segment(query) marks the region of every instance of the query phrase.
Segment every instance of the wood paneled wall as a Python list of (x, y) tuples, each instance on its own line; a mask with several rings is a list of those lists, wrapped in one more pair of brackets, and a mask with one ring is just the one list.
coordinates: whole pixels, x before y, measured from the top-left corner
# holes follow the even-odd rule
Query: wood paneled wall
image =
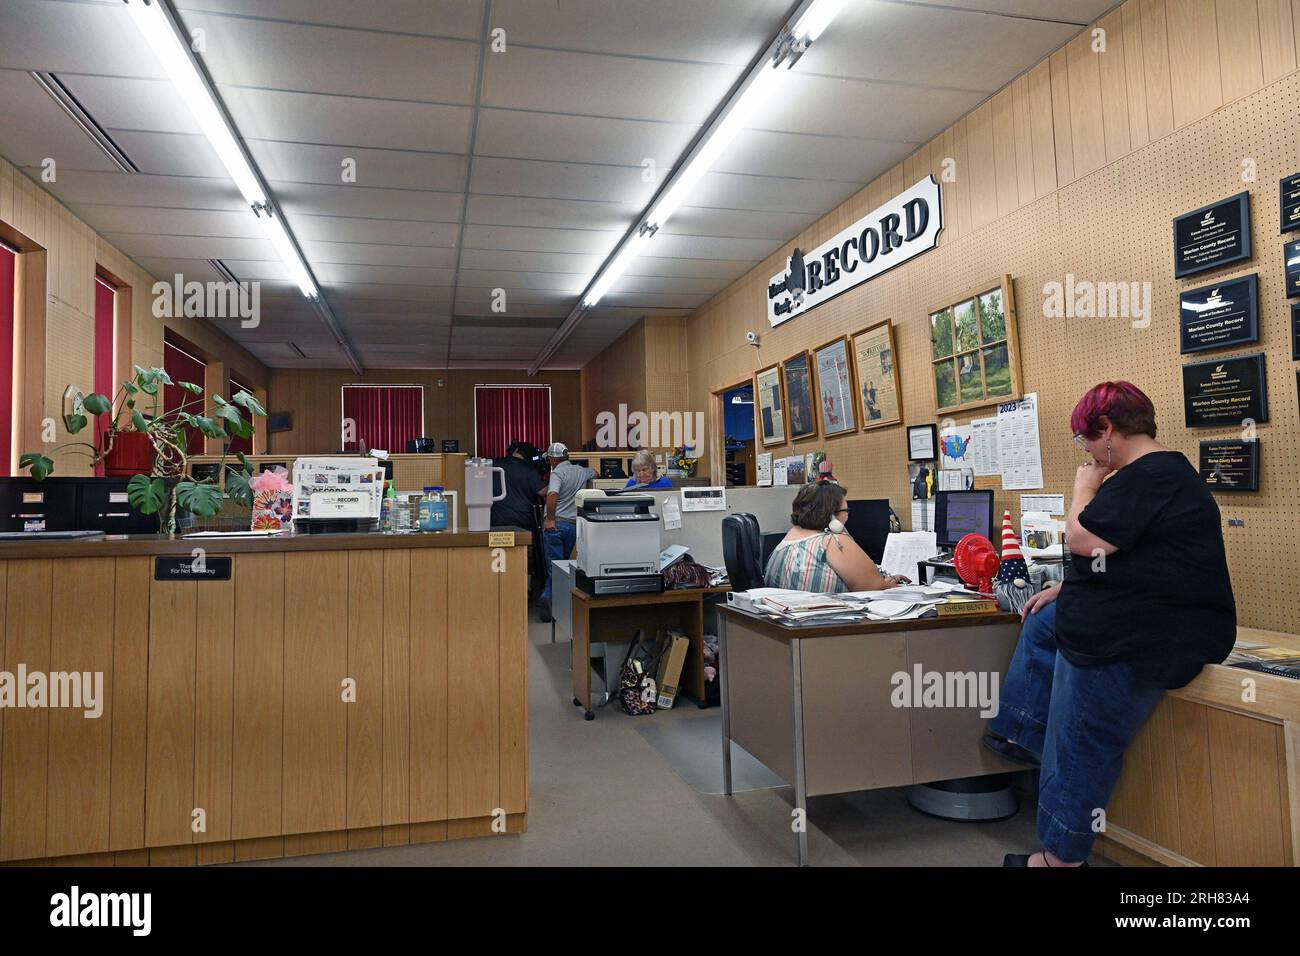
[[(502, 573), (488, 548), (416, 547), (370, 550), (235, 554), (231, 581), (154, 581), (152, 557), (0, 561), (0, 670), (103, 672), (103, 716), (89, 720), (77, 709), (0, 709), (0, 861), (96, 854), (95, 864), (122, 863), (121, 852), (149, 850), (151, 862), (207, 862), (425, 841), (484, 832), (483, 821), (504, 810), (518, 830), (527, 809), (526, 548), (507, 548)], [(346, 678), (356, 681), (354, 702), (342, 697)], [(204, 810), (205, 828), (195, 832), (194, 810)]]
[[(88, 393), (93, 386), (94, 331), (94, 288), (97, 266), (130, 289), (130, 341), (126, 348), (119, 344), (118, 376), (132, 365), (162, 366), (164, 327), (172, 327), (216, 360), (238, 370), (252, 387), (265, 387), (267, 369), (247, 351), (199, 318), (158, 319), (152, 312), (154, 278), (91, 229), (39, 185), (6, 161), (0, 158), (0, 221), (45, 250), (44, 329), (37, 341), (27, 343), (21, 450), (40, 450), (41, 421), (49, 416), (57, 423), (57, 444), (69, 439), (62, 422), (62, 395), (68, 384), (76, 384)], [(64, 475), (90, 474), (87, 457), (63, 452), (56, 456), (56, 473)], [(38, 363), (44, 379), (32, 374), (31, 364)]]
[(371, 371), (359, 376), (346, 369), (271, 369), (268, 410), (293, 412), (293, 430), (269, 435), (268, 454), (329, 454), (339, 448), (342, 411), (341, 387), (347, 384), (412, 384), (424, 387), (425, 435), (437, 440), (458, 438), (462, 453), (474, 453), (474, 386), (482, 384), (543, 384), (551, 386), (553, 439), (577, 448), (580, 432), (580, 373), (576, 371), (549, 371), (530, 378), (524, 370), (427, 369)]
[(660, 412), (686, 412), (689, 406), (687, 337), (685, 319), (666, 317), (648, 317), (639, 321), (614, 343), (582, 369), (582, 435), (585, 442), (596, 437), (596, 416), (604, 410), (617, 414), (620, 404), (626, 404), (629, 411)]
[[(713, 391), (793, 354), (887, 318), (895, 324), (905, 424), (937, 420), (928, 367), (928, 312), (1007, 272), (1013, 277), (1019, 317), (1023, 391), (1039, 393), (1046, 491), (1070, 493), (1079, 455), (1070, 443), (1068, 415), (1081, 393), (1103, 379), (1130, 378), (1156, 402), (1161, 440), (1196, 460), (1198, 441), (1227, 433), (1183, 427), (1177, 309), (1179, 291), (1227, 274), (1260, 273), (1261, 343), (1243, 350), (1267, 353), (1271, 423), (1259, 427), (1264, 462), (1261, 492), (1218, 498), (1225, 515), (1244, 519), (1244, 528), (1224, 528), (1242, 624), (1293, 632), (1300, 617), (1300, 596), (1274, 582), (1300, 578), (1300, 479), (1296, 386), (1278, 228), (1278, 180), (1300, 170), (1300, 83), (1296, 55), (1300, 40), (1300, 0), (1130, 0), (1094, 25), (1105, 30), (1105, 52), (1095, 53), (1091, 27), (862, 190), (693, 314), (688, 322), (689, 406), (707, 412)], [(743, 344), (745, 329), (766, 328), (766, 285), (793, 249), (814, 247), (930, 173), (943, 183), (945, 226), (938, 248), (764, 334), (759, 350)], [(1177, 282), (1172, 278), (1171, 217), (1248, 188), (1251, 192), (1256, 253), (1249, 263)], [(889, 498), (908, 527), (910, 515), (904, 429), (895, 427), (770, 449), (777, 455), (823, 449), (854, 496)], [(1149, 328), (1134, 328), (1129, 318), (1048, 318), (1043, 311), (1046, 282), (1064, 282), (1068, 273), (1080, 280), (1151, 283), (1152, 319)], [(995, 478), (998, 504), (1018, 518), (1018, 493), (1002, 493)]]

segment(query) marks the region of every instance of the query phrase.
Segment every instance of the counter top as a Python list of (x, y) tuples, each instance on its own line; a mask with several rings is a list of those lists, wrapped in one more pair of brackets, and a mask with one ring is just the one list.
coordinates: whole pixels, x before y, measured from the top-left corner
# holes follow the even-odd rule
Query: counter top
[(732, 605), (723, 605), (717, 610), (728, 618), (768, 637), (787, 642), (793, 639), (799, 639), (856, 635), (867, 635), (879, 633), (1011, 624), (1021, 626), (1019, 614), (1004, 612), (959, 615), (937, 618), (878, 621), (866, 620), (854, 623), (817, 626), (790, 626), (756, 615)]
[[(431, 548), (460, 548), (489, 547), (488, 532), (388, 534), (373, 532), (369, 533), (306, 534), (291, 533), (265, 537), (193, 537), (154, 535), (113, 535), (90, 539), (38, 540), (0, 540), (0, 560), (56, 558), (80, 558), (165, 555), (190, 555), (196, 547), (215, 554)], [(517, 527), (500, 527), (493, 532), (515, 532), (515, 545), (527, 545), (530, 533)]]

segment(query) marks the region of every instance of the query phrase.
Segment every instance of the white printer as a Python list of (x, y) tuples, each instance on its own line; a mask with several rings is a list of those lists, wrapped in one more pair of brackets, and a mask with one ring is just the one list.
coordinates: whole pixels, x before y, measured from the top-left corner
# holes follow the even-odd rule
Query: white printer
[(606, 495), (603, 490), (594, 489), (578, 491), (576, 531), (578, 586), (595, 595), (662, 591), (660, 517), (650, 510), (656, 502), (653, 496), (641, 494)]

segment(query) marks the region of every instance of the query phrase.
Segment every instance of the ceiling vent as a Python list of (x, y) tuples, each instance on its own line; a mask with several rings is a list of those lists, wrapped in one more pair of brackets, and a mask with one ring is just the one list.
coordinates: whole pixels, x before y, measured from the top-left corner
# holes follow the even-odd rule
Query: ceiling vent
[(84, 108), (77, 99), (55, 74), (30, 70), (30, 74), (73, 121), (123, 173), (139, 174), (140, 170), (90, 114)]

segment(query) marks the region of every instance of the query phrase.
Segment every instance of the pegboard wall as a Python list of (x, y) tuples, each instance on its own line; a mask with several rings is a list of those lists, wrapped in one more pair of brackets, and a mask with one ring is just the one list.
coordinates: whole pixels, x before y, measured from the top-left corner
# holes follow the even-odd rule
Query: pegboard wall
[[(1300, 418), (1279, 232), (1279, 179), (1300, 171), (1300, 74), (1293, 73), (1055, 189), (1002, 213), (999, 199), (986, 225), (976, 226), (970, 211), (979, 207), (980, 184), (944, 189), (946, 231), (938, 248), (773, 330), (765, 322), (765, 285), (794, 245), (811, 249), (929, 171), (939, 177), (943, 156), (964, 157), (961, 125), (891, 172), (881, 187), (864, 190), (694, 315), (689, 322), (691, 407), (707, 408), (712, 392), (803, 350), (889, 317), (896, 328), (904, 425), (937, 421), (929, 374), (928, 312), (1005, 273), (1012, 277), (1019, 330), (1022, 392), (1038, 392), (1045, 491), (1070, 495), (1082, 453), (1072, 442), (1068, 415), (1083, 392), (1102, 380), (1131, 379), (1156, 405), (1159, 440), (1197, 463), (1199, 440), (1238, 436), (1229, 430), (1184, 427), (1180, 368), (1184, 363), (1261, 351), (1266, 354), (1270, 422), (1258, 426), (1261, 456), (1260, 492), (1218, 495), (1241, 625), (1294, 632), (1300, 629)], [(1188, 356), (1179, 355), (1178, 297), (1180, 290), (1251, 272), (1259, 274), (1260, 336), (1258, 345)], [(823, 449), (853, 497), (888, 497), (907, 528), (911, 519), (905, 429), (899, 426), (764, 449), (776, 457)], [(1251, 261), (1179, 280), (1173, 279), (1172, 217), (1249, 189), (1254, 250)], [(1130, 317), (1055, 318), (1044, 315), (1044, 285), (1064, 281), (1067, 273), (1092, 282), (1150, 283), (1151, 323), (1136, 329)], [(1019, 525), (1019, 491), (1001, 492), (999, 478), (976, 480), (996, 490), (998, 514), (1007, 508)], [(742, 345), (746, 328), (764, 332), (759, 350)], [(993, 413), (992, 406), (953, 417), (959, 424)], [(1244, 527), (1227, 527), (1229, 517), (1244, 520)], [(1252, 160), (1255, 181), (1242, 181)]]

